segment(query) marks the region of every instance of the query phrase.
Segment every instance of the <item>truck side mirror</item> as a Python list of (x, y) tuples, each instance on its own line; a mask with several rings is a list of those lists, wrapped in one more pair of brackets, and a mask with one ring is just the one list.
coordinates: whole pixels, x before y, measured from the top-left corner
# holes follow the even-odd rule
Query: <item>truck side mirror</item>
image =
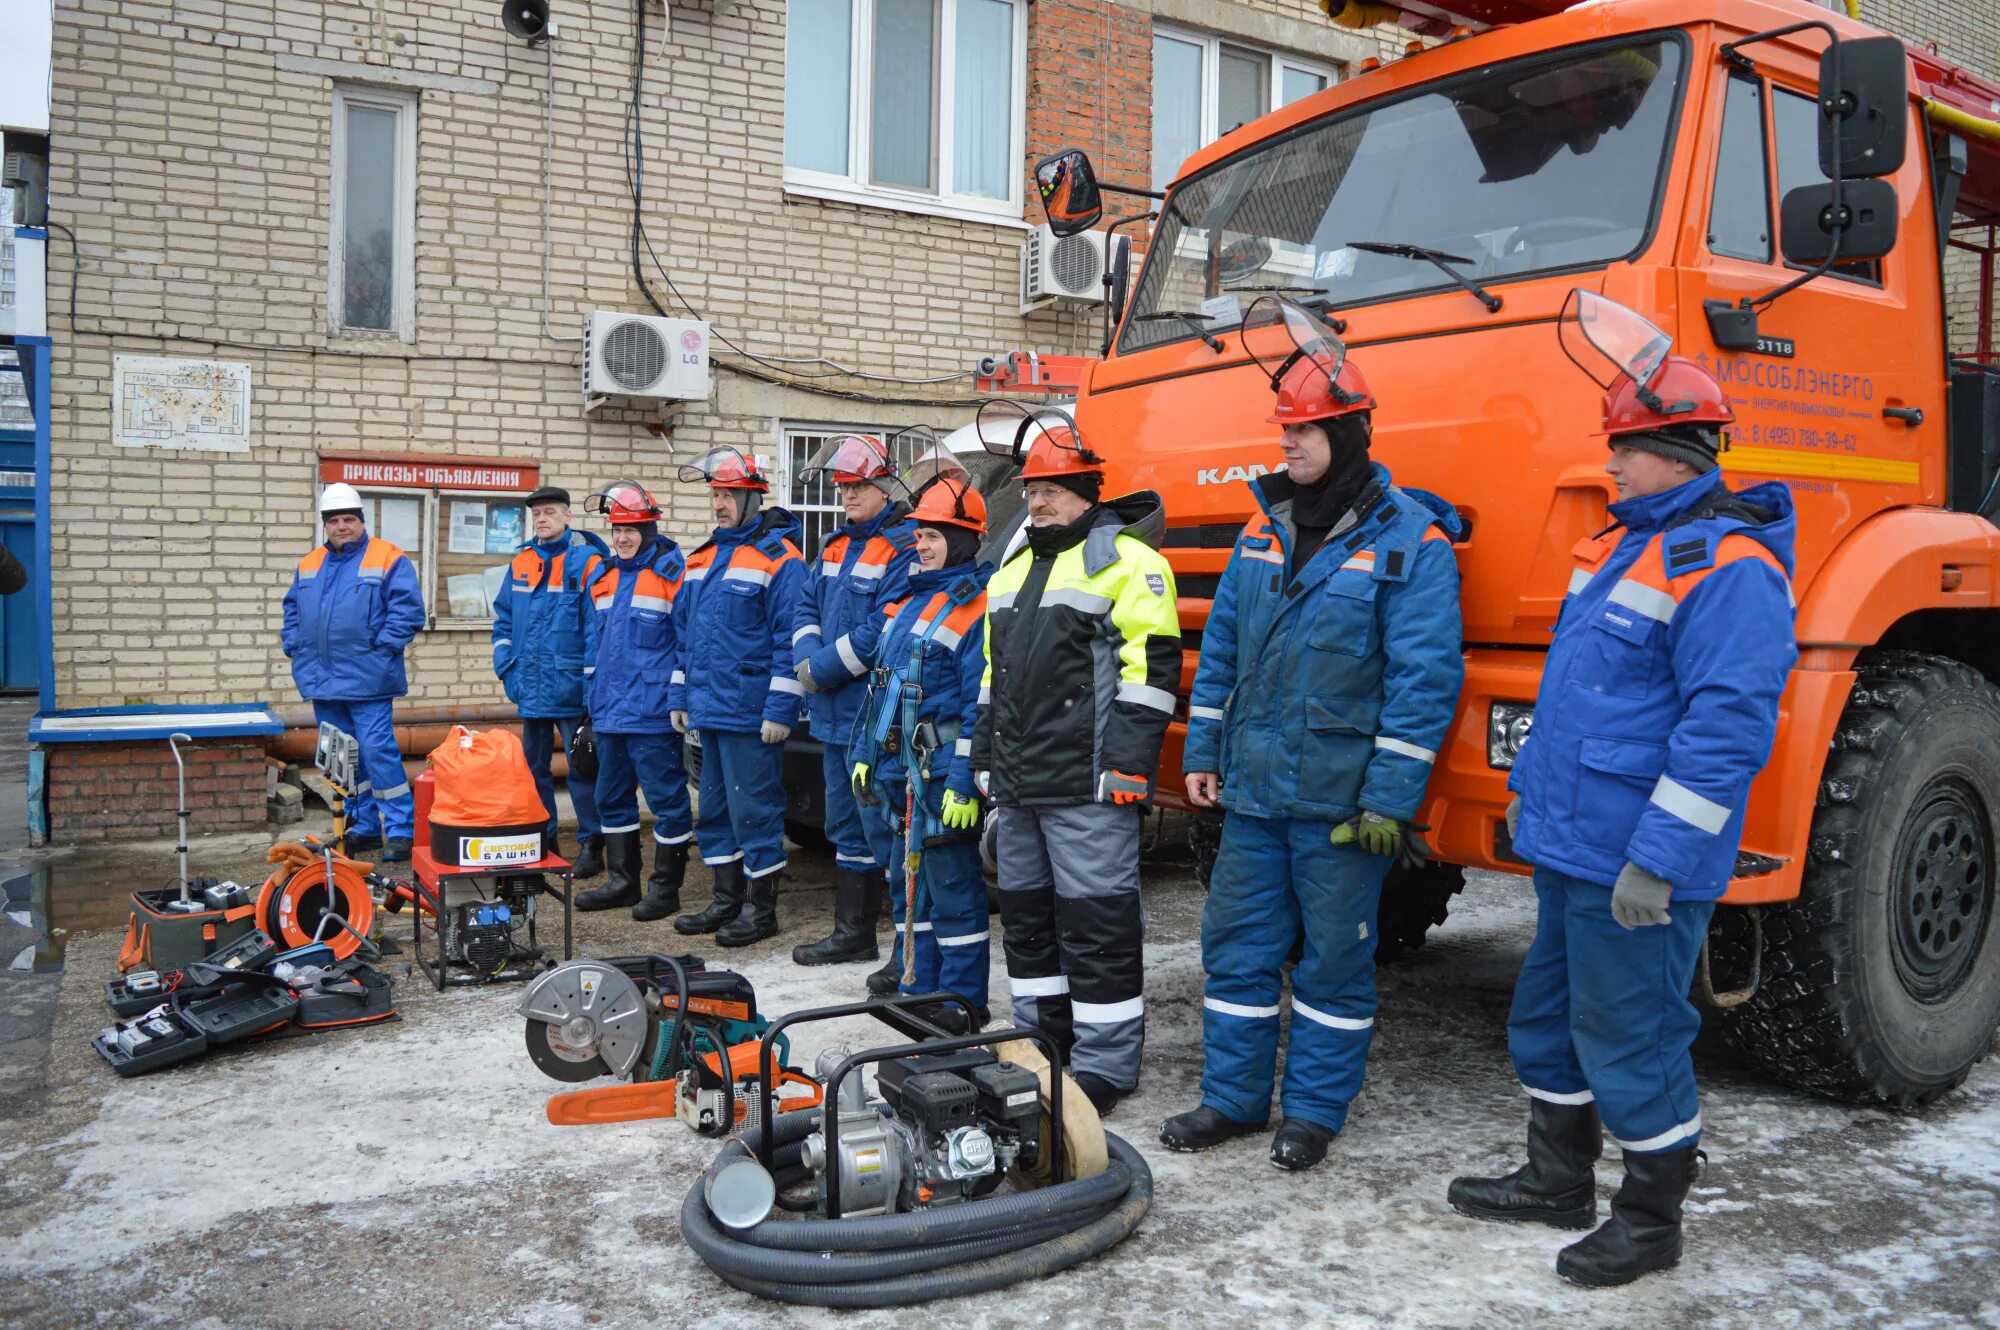
[(1065, 149), (1041, 160), (1034, 168), (1036, 184), (1051, 229), (1059, 239), (1092, 229), (1103, 215), (1102, 196), (1087, 154), (1079, 149)]
[[(1899, 170), (1905, 159), (1909, 118), (1907, 53), (1900, 40), (1889, 36), (1841, 41), (1821, 56), (1819, 152), (1822, 173), (1833, 178), (1835, 147), (1839, 150), (1840, 177), (1847, 179), (1884, 177)], [(1840, 67), (1837, 81), (1833, 72), (1836, 51)]]
[(1846, 180), (1841, 187), (1840, 217), (1835, 216), (1832, 183), (1798, 187), (1786, 193), (1781, 201), (1780, 233), (1782, 253), (1789, 263), (1811, 267), (1824, 262), (1832, 251), (1833, 237), (1839, 233), (1839, 261), (1877, 259), (1893, 251), (1898, 231), (1899, 201), (1893, 185), (1883, 180)]

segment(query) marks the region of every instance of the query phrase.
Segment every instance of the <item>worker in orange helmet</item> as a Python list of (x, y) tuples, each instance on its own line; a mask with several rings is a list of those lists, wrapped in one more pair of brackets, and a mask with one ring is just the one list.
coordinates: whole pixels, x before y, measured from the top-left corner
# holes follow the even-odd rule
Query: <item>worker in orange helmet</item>
[(1015, 1019), (1047, 1030), (1067, 1051), (1075, 1080), (1102, 1115), (1138, 1086), (1145, 1029), (1138, 859), (1143, 806), (1152, 791), (1162, 739), (1175, 709), (1181, 652), (1174, 574), (1157, 547), (1165, 528), (1162, 499), (1151, 490), (1102, 500), (1103, 460), (1087, 446), (1074, 421), (1061, 410), (994, 401), (982, 408), (976, 425), (987, 450), (1021, 462), (1029, 526), (1025, 541), (988, 582), (987, 659), (969, 756), (996, 808), (994, 837), (1003, 938)]
[(1190, 696), (1183, 765), (1190, 802), (1227, 810), (1202, 922), (1204, 1066), (1199, 1106), (1165, 1120), (1159, 1137), (1171, 1149), (1196, 1152), (1266, 1128), (1272, 1106), (1287, 952), (1303, 934), (1303, 950), (1290, 974), (1290, 1024), (1279, 1123), (1268, 1153), (1273, 1165), (1296, 1172), (1321, 1163), (1362, 1085), (1375, 1022), (1374, 931), (1384, 879), (1396, 860), (1421, 858), (1411, 825), (1454, 714), (1463, 678), (1458, 574), (1450, 537), (1461, 529), (1457, 513), (1438, 496), (1398, 486), (1369, 453), (1375, 399), (1328, 325), (1299, 305), (1265, 299), (1245, 317), (1245, 346), (1269, 361), (1285, 469), (1249, 482), (1259, 511), (1240, 533), (1214, 599)]

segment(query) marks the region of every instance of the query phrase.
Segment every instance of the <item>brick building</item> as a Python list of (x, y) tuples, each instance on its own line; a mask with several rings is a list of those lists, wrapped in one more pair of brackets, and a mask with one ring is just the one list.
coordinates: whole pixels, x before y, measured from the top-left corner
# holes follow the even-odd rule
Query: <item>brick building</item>
[[(408, 652), (412, 709), (496, 704), (481, 580), (511, 552), (521, 491), (548, 480), (581, 495), (622, 474), (654, 484), (684, 543), (708, 528), (705, 495), (673, 480), (675, 464), (722, 442), (758, 452), (792, 489), (804, 455), (831, 428), (961, 424), (969, 418), (971, 361), (987, 352), (1095, 353), (1101, 310), (1065, 301), (1022, 314), (1020, 252), (1039, 217), (1026, 167), (1055, 146), (1085, 146), (1108, 181), (1165, 181), (1183, 156), (1239, 123), (1322, 88), (1362, 59), (1396, 51), (1407, 33), (1335, 29), (1309, 0), (556, 0), (554, 40), (533, 47), (507, 35), (497, 3), (330, 6), (307, 0), (61, 0), (55, 30), (50, 211), (75, 237), (51, 246), (48, 289), (77, 293), (49, 311), (57, 352), (52, 455), (55, 703), (63, 708), (296, 700), (276, 637), (280, 602), (299, 556), (318, 539), (313, 498), (322, 479), (352, 477), (371, 501), (371, 525), (417, 558), (433, 622)], [(711, 325), (713, 395), (672, 409), (584, 408), (579, 338), (590, 310), (646, 312), (649, 306)], [(1984, 70), (2000, 69), (2000, 16), (1981, 0), (1883, 1), (1869, 15)], [(217, 419), (188, 417), (188, 394), (202, 396)]]

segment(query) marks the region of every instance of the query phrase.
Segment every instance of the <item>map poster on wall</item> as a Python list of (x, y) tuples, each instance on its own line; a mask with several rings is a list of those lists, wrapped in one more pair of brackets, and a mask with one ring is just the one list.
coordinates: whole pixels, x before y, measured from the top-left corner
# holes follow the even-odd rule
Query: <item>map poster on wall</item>
[(250, 450), (251, 366), (245, 363), (121, 355), (114, 357), (113, 390), (113, 442), (119, 446), (238, 452)]

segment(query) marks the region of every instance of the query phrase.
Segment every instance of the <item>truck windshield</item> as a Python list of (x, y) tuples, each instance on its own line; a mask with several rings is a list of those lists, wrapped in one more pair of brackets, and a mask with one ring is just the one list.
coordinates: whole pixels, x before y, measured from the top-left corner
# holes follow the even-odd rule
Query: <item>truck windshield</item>
[(1455, 268), (1481, 287), (1534, 273), (1594, 266), (1634, 254), (1646, 243), (1664, 173), (1663, 160), (1680, 97), (1683, 52), (1678, 38), (1657, 34), (1627, 43), (1513, 62), (1443, 82), (1395, 100), (1351, 107), (1260, 147), (1247, 150), (1174, 188), (1157, 231), (1118, 348), (1127, 353), (1196, 336), (1182, 320), (1144, 317), (1162, 311), (1197, 312), (1210, 335), (1238, 327), (1257, 290), (1285, 289), (1309, 304), (1338, 308), (1457, 286), (1434, 265), (1402, 254), (1356, 249), (1350, 242), (1420, 246), (1466, 261)]

